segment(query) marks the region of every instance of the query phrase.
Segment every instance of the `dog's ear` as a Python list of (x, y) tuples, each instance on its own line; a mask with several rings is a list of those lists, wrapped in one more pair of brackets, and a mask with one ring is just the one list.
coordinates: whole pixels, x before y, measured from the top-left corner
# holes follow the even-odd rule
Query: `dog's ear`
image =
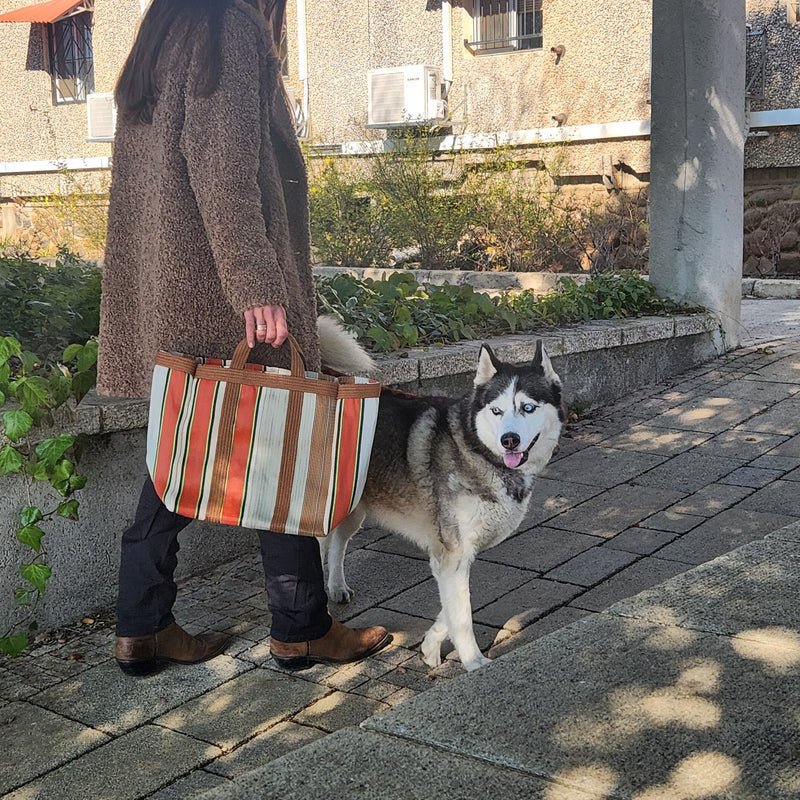
[(536, 350), (533, 362), (533, 368), (541, 368), (545, 378), (561, 387), (561, 379), (554, 370), (551, 361), (544, 348), (542, 340), (538, 339), (536, 345)]
[(478, 387), (486, 384), (498, 371), (500, 363), (489, 346), (485, 342), (481, 347), (476, 374), (474, 380), (474, 386)]

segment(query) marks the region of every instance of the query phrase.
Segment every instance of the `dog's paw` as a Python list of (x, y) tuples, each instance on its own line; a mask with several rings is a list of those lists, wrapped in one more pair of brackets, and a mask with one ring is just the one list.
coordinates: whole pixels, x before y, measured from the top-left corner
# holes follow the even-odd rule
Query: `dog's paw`
[(442, 662), (441, 655), (441, 644), (423, 640), (420, 649), (422, 659), (425, 664), (432, 669), (440, 666)]
[(464, 669), (469, 672), (474, 671), (482, 667), (492, 663), (492, 660), (485, 656), (479, 653), (476, 657), (470, 659), (463, 663)]
[(346, 604), (352, 601), (354, 597), (354, 592), (346, 583), (341, 585), (333, 586), (329, 586), (328, 591), (329, 598), (332, 602), (340, 604)]

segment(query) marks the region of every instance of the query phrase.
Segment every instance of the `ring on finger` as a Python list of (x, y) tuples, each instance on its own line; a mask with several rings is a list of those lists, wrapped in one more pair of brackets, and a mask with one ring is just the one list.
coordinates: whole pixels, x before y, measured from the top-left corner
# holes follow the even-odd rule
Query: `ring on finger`
[(256, 330), (259, 331), (264, 331), (268, 329), (268, 326), (265, 324), (257, 324), (256, 326)]

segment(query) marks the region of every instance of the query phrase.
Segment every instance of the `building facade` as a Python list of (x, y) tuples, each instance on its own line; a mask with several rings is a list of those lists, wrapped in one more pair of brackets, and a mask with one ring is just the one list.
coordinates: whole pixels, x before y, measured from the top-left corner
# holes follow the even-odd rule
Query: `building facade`
[[(513, 146), (521, 159), (534, 164), (542, 148), (558, 142), (565, 155), (564, 168), (573, 181), (599, 190), (617, 187), (635, 189), (649, 179), (649, 101), (652, 0), (607, 0), (590, 8), (571, 0), (289, 0), (285, 48), (287, 85), (294, 100), (299, 131), (312, 145), (329, 154), (366, 152), (404, 127), (399, 123), (367, 128), (368, 120), (399, 111), (386, 108), (387, 87), (405, 77), (409, 96), (399, 102), (401, 115), (423, 106), (422, 115), (436, 134), (432, 147), (480, 150), (500, 144)], [(111, 93), (147, 0), (48, 0), (31, 5), (29, 0), (0, 0), (0, 90), (0, 202), (5, 208), (0, 238), (9, 236), (18, 222), (13, 200), (59, 190), (66, 168), (92, 174), (107, 170), (114, 144), (90, 136), (91, 96)], [(745, 154), (746, 183), (750, 191), (781, 185), (780, 197), (800, 200), (791, 190), (800, 180), (800, 0), (747, 0), (748, 20), (748, 110), (749, 130)], [(421, 74), (408, 69), (421, 65), (431, 68)]]

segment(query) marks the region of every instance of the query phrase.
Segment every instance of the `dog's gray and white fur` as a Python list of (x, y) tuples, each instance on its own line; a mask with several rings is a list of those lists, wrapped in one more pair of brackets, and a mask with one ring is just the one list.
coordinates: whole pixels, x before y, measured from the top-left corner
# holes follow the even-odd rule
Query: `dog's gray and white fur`
[[(441, 664), (441, 644), (449, 637), (466, 669), (472, 671), (490, 661), (479, 650), (472, 627), (469, 581), (470, 566), (478, 553), (508, 538), (522, 521), (532, 493), (534, 478), (547, 464), (557, 444), (565, 417), (561, 382), (539, 340), (533, 363), (520, 367), (500, 361), (486, 343), (481, 347), (472, 392), (460, 398), (433, 397), (405, 398), (383, 390), (366, 487), (360, 504), (327, 538), (328, 594), (336, 602), (349, 602), (354, 596), (344, 577), (344, 558), (348, 541), (365, 520), (406, 537), (426, 551), (439, 588), (441, 611), (421, 644), (422, 658), (430, 668)], [(338, 370), (351, 373), (368, 367), (363, 350), (340, 329), (325, 323), (321, 333), (324, 362), (331, 363), (334, 349)]]

